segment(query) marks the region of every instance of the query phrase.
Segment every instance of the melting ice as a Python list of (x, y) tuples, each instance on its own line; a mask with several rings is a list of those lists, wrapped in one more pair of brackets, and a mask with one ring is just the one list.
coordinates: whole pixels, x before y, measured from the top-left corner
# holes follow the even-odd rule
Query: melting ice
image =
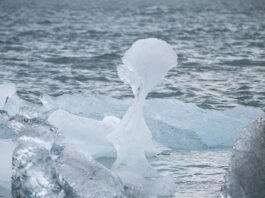
[[(1, 156), (0, 187), (11, 188), (12, 154), (13, 159), (12, 196), (41, 197), (140, 197), (172, 196), (174, 192), (174, 183), (170, 176), (160, 176), (156, 170), (149, 164), (148, 158), (166, 149), (200, 149), (210, 147), (231, 147), (244, 127), (264, 114), (260, 109), (246, 107), (237, 107), (233, 109), (223, 111), (209, 110), (202, 109), (193, 104), (189, 104), (171, 99), (153, 99), (145, 101), (147, 94), (162, 80), (169, 69), (176, 65), (177, 57), (175, 52), (170, 45), (163, 41), (156, 39), (137, 40), (122, 58), (122, 65), (118, 66), (118, 73), (121, 80), (130, 85), (134, 94), (134, 101), (109, 98), (105, 96), (79, 95), (65, 95), (58, 97), (43, 96), (41, 100), (43, 105), (37, 106), (22, 100), (16, 94), (15, 85), (8, 83), (0, 85), (0, 152)], [(111, 169), (104, 167), (96, 161), (99, 157), (111, 157), (115, 159)]]

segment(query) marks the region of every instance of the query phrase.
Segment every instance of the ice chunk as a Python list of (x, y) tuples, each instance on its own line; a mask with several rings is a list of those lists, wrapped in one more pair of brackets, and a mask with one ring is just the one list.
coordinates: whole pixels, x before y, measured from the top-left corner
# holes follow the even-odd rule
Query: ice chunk
[[(225, 110), (212, 110), (200, 108), (194, 104), (186, 103), (173, 99), (147, 99), (144, 105), (144, 116), (146, 119), (148, 126), (152, 129), (151, 131), (155, 136), (157, 141), (166, 146), (180, 148), (182, 144), (186, 148), (185, 143), (177, 140), (175, 146), (172, 140), (167, 144), (165, 135), (169, 140), (172, 136), (176, 137), (174, 131), (180, 135), (179, 140), (184, 140), (190, 137), (194, 140), (195, 135), (189, 136), (196, 133), (196, 137), (204, 144), (210, 147), (232, 147), (235, 141), (239, 136), (243, 128), (264, 114), (264, 112), (257, 108), (240, 106)], [(54, 109), (60, 108), (76, 114), (92, 118), (102, 119), (106, 116), (113, 115), (120, 118), (122, 117), (128, 108), (131, 101), (130, 99), (116, 99), (105, 96), (79, 95), (64, 95), (56, 98), (50, 97), (49, 104)], [(199, 145), (197, 141), (189, 148), (195, 148)], [(163, 137), (161, 142), (159, 137)], [(189, 134), (184, 133), (186, 130)], [(163, 126), (165, 130), (163, 131)]]
[(231, 160), (229, 168), (225, 177), (225, 183), (222, 189), (222, 193), (223, 197), (228, 198), (261, 198), (265, 197), (265, 187), (264, 189), (265, 181), (265, 119), (263, 118), (255, 122), (245, 129), (245, 130), (241, 136), (236, 142), (233, 150), (233, 154)]
[(152, 119), (150, 119), (146, 121), (152, 132), (152, 135), (155, 140), (161, 144), (173, 149), (200, 149), (207, 148), (207, 145), (202, 142), (202, 141), (194, 131), (187, 130), (174, 127), (158, 120)]
[(54, 163), (53, 157), (51, 154), (52, 142), (46, 142), (39, 138), (27, 137), (21, 137), (18, 146), (15, 150), (12, 163), (13, 164), (12, 187), (12, 197), (29, 197), (40, 198), (49, 197), (53, 198), (68, 197), (65, 195), (73, 194), (73, 190), (67, 187), (67, 184), (63, 183), (60, 177), (55, 168)]
[(22, 100), (16, 95), (16, 89), (14, 84), (9, 83), (5, 83), (0, 85), (0, 110), (4, 110), (8, 112), (9, 115), (14, 115), (18, 113), (20, 108), (22, 104)]
[(81, 197), (86, 198), (94, 197), (115, 198), (124, 198), (143, 197), (143, 192), (135, 187), (131, 186), (125, 186), (120, 179), (107, 169), (91, 158), (75, 150), (55, 144), (51, 140), (51, 142), (44, 141), (40, 138), (34, 137), (21, 137), (19, 145), (16, 149), (13, 158), (12, 193), (13, 197), (46, 198), (46, 197), (57, 198), (63, 197), (66, 198), (77, 198)]
[(8, 83), (4, 83), (6, 84), (0, 84), (0, 109), (4, 109), (4, 107), (8, 101), (10, 97), (14, 96), (16, 93), (16, 89), (14, 84)]
[(62, 175), (64, 180), (68, 182), (69, 186), (71, 186), (79, 197), (103, 197), (108, 198), (121, 197), (119, 198), (128, 197), (143, 197), (143, 192), (139, 189), (132, 186), (125, 186), (120, 179), (116, 176), (109, 170), (94, 160), (90, 157), (86, 157), (85, 155), (78, 152), (72, 149), (67, 149), (66, 147), (56, 161), (56, 165), (58, 172)]
[(146, 158), (146, 151), (156, 151), (156, 145), (152, 138), (152, 136), (145, 122), (143, 114), (143, 105), (147, 95), (164, 77), (169, 69), (177, 64), (177, 57), (175, 52), (171, 46), (165, 42), (160, 40), (151, 38), (152, 39), (145, 39), (136, 41), (129, 50), (128, 49), (122, 59), (123, 65), (118, 67), (118, 72), (120, 79), (131, 86), (134, 94), (135, 98), (133, 103), (126, 113), (118, 126), (108, 137), (113, 144), (117, 152), (117, 158), (113, 166), (114, 170), (123, 172), (130, 171), (145, 177), (157, 176), (156, 171), (151, 167)]
[(8, 189), (11, 189), (11, 185), (12, 167), (12, 156), (16, 145), (15, 144), (13, 141), (6, 139), (0, 139), (0, 154), (1, 159), (0, 166), (0, 186), (2, 186)]
[(8, 117), (3, 119), (3, 123), (0, 124), (0, 152), (1, 156), (0, 171), (0, 185), (10, 189), (11, 185), (12, 165), (12, 156), (15, 149), (17, 145), (17, 138), (22, 137), (20, 136), (28, 135), (32, 137), (37, 137), (41, 136), (46, 140), (43, 142), (49, 142), (49, 140), (54, 138), (57, 134), (55, 130), (50, 126), (35, 119), (31, 120), (24, 117), (16, 115), (16, 116), (10, 118)]
[(56, 110), (49, 116), (48, 120), (53, 126), (57, 127), (59, 131), (63, 133), (64, 138), (63, 142), (67, 144), (75, 147), (95, 157), (104, 156), (108, 156), (115, 157), (115, 151), (112, 144), (108, 141), (106, 137), (114, 128), (119, 120), (118, 118), (112, 117), (107, 117), (102, 121), (87, 118), (75, 115), (63, 110)]
[(256, 119), (265, 113), (261, 110), (256, 108), (246, 107), (237, 107), (229, 110), (223, 111), (212, 110), (202, 109), (198, 107), (194, 104), (184, 103), (176, 100), (170, 99), (166, 100), (160, 99), (154, 99), (147, 101), (146, 106), (148, 116), (179, 129), (184, 130), (192, 131), (196, 133), (203, 143), (210, 147), (220, 147), (224, 146), (231, 147), (239, 136), (244, 127)]

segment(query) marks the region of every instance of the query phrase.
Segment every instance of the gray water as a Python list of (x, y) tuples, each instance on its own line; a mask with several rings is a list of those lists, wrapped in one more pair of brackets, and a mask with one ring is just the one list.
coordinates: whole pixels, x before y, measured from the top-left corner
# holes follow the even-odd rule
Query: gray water
[[(170, 71), (163, 83), (148, 96), (154, 98), (171, 98), (194, 103), (203, 108), (224, 109), (239, 105), (253, 106), (265, 109), (265, 2), (261, 0), (130, 0), (79, 0), (75, 1), (65, 0), (0, 0), (0, 83), (10, 81), (16, 84), (19, 96), (34, 103), (39, 103), (39, 98), (43, 93), (56, 96), (66, 93), (75, 93), (82, 92), (121, 98), (133, 96), (130, 89), (119, 80), (116, 71), (116, 66), (121, 63), (120, 58), (133, 42), (142, 38), (155, 37), (165, 40), (174, 46), (178, 54), (178, 66)], [(162, 172), (168, 172), (174, 175), (176, 186), (176, 197), (217, 197), (228, 165), (231, 150), (210, 149), (198, 151), (176, 151), (167, 156), (161, 156), (153, 164)], [(0, 188), (0, 197), (8, 193)]]
[(195, 103), (202, 107), (207, 108), (223, 109), (241, 104), (265, 108), (265, 19), (265, 2), (261, 0), (135, 0), (78, 0), (73, 2), (66, 0), (50, 0), (46, 1), (34, 0), (0, 0), (0, 81), (13, 81), (18, 87), (19, 94), (24, 98), (31, 101), (38, 102), (39, 95), (46, 93), (53, 95), (59, 95), (64, 93), (85, 92), (110, 95), (119, 98), (132, 96), (130, 89), (121, 83), (117, 76), (116, 69), (122, 55), (134, 41), (141, 38), (154, 37), (163, 39), (172, 44), (178, 53), (179, 65), (170, 71), (165, 81), (151, 93), (149, 97), (162, 98), (174, 98)]

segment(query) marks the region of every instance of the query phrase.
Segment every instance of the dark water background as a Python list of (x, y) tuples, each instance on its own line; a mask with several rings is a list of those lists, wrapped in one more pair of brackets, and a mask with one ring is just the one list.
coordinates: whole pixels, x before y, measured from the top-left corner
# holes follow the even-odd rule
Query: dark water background
[(104, 94), (119, 98), (132, 96), (131, 90), (119, 80), (116, 73), (116, 67), (120, 62), (121, 56), (130, 45), (138, 39), (152, 37), (163, 39), (172, 44), (178, 53), (179, 61), (179, 66), (170, 71), (165, 81), (151, 93), (149, 97), (162, 98), (174, 98), (189, 102), (193, 102), (204, 108), (212, 108), (221, 109), (241, 104), (265, 108), (265, 1), (261, 0), (143, 0), (79, 0), (75, 1), (59, 0), (0, 0), (0, 82), (11, 81), (17, 85), (19, 94), (25, 99), (36, 102), (41, 94), (59, 95), (65, 93), (85, 92), (87, 93)]

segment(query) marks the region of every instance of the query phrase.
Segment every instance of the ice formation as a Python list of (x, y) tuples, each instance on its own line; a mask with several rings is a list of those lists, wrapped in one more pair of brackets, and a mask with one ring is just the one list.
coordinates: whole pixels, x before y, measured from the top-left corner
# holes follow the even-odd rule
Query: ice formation
[[(10, 189), (10, 179), (12, 173), (12, 193), (14, 197), (120, 197), (124, 198), (143, 197), (170, 197), (174, 192), (174, 183), (171, 177), (161, 176), (152, 168), (147, 159), (148, 154), (153, 154), (159, 152), (166, 147), (173, 149), (200, 149), (208, 147), (231, 146), (239, 135), (241, 130), (248, 124), (265, 113), (260, 110), (248, 107), (238, 107), (230, 110), (220, 111), (202, 109), (193, 104), (189, 104), (171, 99), (152, 99), (145, 101), (147, 95), (163, 78), (169, 69), (175, 65), (177, 58), (175, 52), (166, 42), (155, 39), (144, 39), (136, 42), (125, 54), (122, 60), (123, 64), (118, 67), (119, 78), (131, 86), (135, 97), (130, 107), (131, 100), (127, 99), (122, 100), (110, 98), (106, 96), (64, 95), (56, 98), (45, 96), (41, 98), (43, 106), (34, 105), (24, 101), (17, 96), (15, 86), (9, 83), (0, 85), (0, 152), (1, 156), (0, 181), (0, 188)], [(226, 178), (226, 184), (223, 190), (223, 195), (227, 196), (238, 192), (242, 194), (240, 189), (255, 196), (254, 190), (259, 190), (264, 177), (258, 177), (248, 174), (247, 168), (262, 172), (258, 163), (258, 158), (262, 163), (263, 152), (261, 148), (263, 144), (262, 126), (264, 130), (264, 122), (258, 122), (255, 129), (250, 127), (247, 131), (253, 131), (254, 135), (246, 132), (237, 143), (229, 171)], [(98, 157), (111, 157), (116, 159), (112, 171), (94, 160), (91, 156), (100, 161)], [(240, 164), (243, 159), (249, 159), (256, 163)], [(248, 182), (256, 180), (257, 186), (253, 186)], [(243, 172), (238, 169), (237, 164), (243, 167)], [(10, 171), (13, 164), (13, 172)]]
[(115, 152), (113, 147), (111, 143), (107, 140), (106, 136), (115, 128), (119, 119), (114, 117), (107, 117), (102, 121), (94, 120), (96, 119), (87, 118), (75, 115), (63, 110), (56, 110), (49, 116), (48, 120), (51, 124), (59, 129), (59, 131), (63, 132), (64, 140), (63, 140), (66, 145), (73, 146), (80, 149), (94, 157), (106, 156), (111, 157), (115, 157)]
[[(247, 125), (263, 115), (265, 115), (263, 111), (257, 108), (240, 106), (222, 111), (218, 110), (212, 110), (199, 108), (194, 104), (181, 102), (174, 99), (149, 99), (145, 101), (144, 108), (144, 116), (146, 119), (147, 124), (152, 130), (153, 138), (164, 146), (177, 149), (191, 149), (202, 148), (206, 146), (211, 147), (232, 147), (235, 141), (239, 136), (241, 132)], [(101, 120), (110, 115), (120, 118), (124, 115), (132, 100), (125, 99), (121, 100), (112, 98), (105, 96), (100, 96), (82, 95), (65, 95), (54, 98), (46, 96), (41, 99), (45, 102), (45, 107), (50, 110), (63, 109), (76, 115)]]
[(3, 110), (7, 111), (9, 115), (14, 115), (18, 113), (22, 102), (16, 94), (16, 89), (14, 84), (10, 83), (3, 83), (5, 84), (0, 84), (0, 109)]
[(151, 177), (157, 174), (149, 164), (146, 158), (146, 151), (155, 151), (156, 147), (143, 115), (143, 105), (147, 95), (164, 77), (169, 69), (177, 64), (177, 57), (175, 52), (171, 46), (165, 42), (160, 40), (151, 38), (152, 39), (147, 39), (139, 40), (133, 44), (131, 48), (127, 51), (122, 59), (123, 65), (118, 67), (118, 72), (120, 79), (131, 86), (135, 97), (133, 103), (117, 127), (108, 137), (113, 144), (117, 152), (117, 157), (113, 167), (114, 170), (119, 171), (129, 170), (145, 177)]
[(1, 84), (0, 87), (0, 109), (4, 109), (5, 106), (8, 101), (8, 99), (15, 95), (16, 95), (16, 89), (14, 84), (8, 83), (4, 83), (6, 84)]
[(7, 189), (11, 189), (11, 184), (12, 166), (12, 156), (16, 145), (10, 140), (0, 139), (0, 154), (1, 158), (0, 169), (0, 186), (1, 186)]
[(229, 168), (225, 177), (225, 183), (222, 189), (222, 196), (225, 198), (261, 198), (265, 197), (265, 187), (264, 189), (265, 181), (265, 118), (261, 118), (249, 126), (245, 130), (241, 136), (235, 144)]
[(144, 197), (143, 191), (134, 186), (124, 185), (119, 177), (115, 176), (112, 172), (91, 158), (70, 147), (66, 148), (56, 144), (52, 141), (45, 140), (41, 137), (28, 137), (24, 136), (19, 139), (19, 144), (14, 153), (13, 159), (12, 192), (12, 197), (43, 198), (49, 197), (52, 198), (80, 198), (78, 197), (89, 198), (95, 197), (104, 198), (125, 198)]

